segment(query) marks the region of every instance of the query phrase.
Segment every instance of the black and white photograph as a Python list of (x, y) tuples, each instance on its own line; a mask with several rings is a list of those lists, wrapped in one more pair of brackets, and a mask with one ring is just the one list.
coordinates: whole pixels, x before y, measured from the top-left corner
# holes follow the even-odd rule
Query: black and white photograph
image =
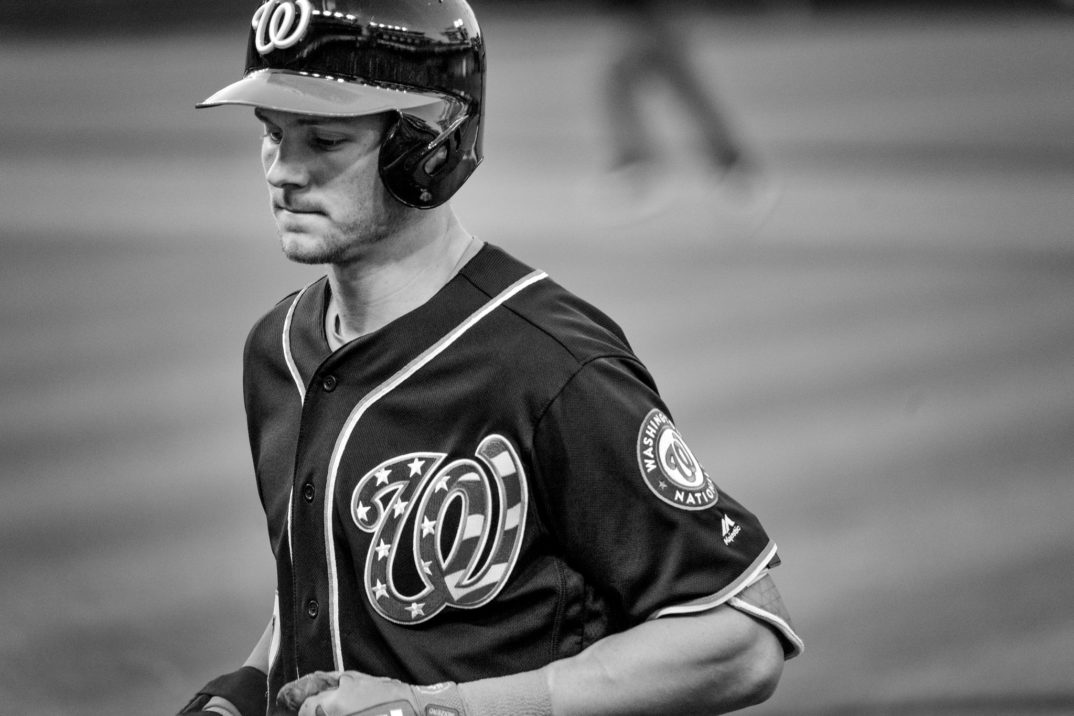
[(0, 714), (63, 716), (714, 716), (1054, 716), (1074, 714), (1074, 1), (1063, 0), (317, 0), (6, 0), (0, 22)]

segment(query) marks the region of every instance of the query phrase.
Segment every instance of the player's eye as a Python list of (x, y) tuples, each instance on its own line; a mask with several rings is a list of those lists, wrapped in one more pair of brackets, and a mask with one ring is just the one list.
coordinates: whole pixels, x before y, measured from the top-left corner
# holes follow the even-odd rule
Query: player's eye
[(266, 126), (263, 133), (262, 138), (267, 140), (275, 144), (279, 144), (282, 140), (282, 131), (278, 129)]
[(335, 135), (313, 135), (311, 138), (311, 144), (316, 148), (322, 150), (331, 150), (339, 148), (347, 142), (347, 138)]

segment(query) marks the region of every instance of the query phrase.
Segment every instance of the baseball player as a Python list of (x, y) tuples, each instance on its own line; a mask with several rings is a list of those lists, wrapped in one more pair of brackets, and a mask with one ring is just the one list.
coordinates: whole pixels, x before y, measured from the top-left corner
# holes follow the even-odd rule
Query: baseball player
[(687, 445), (651, 377), (613, 320), (503, 250), (468, 233), (448, 202), (481, 161), (486, 66), (483, 35), (464, 0), (266, 0), (252, 15), (245, 75), (198, 106), (247, 105), (264, 128), (261, 157), (283, 252), (294, 261), (327, 265), (327, 274), (276, 304), (250, 331), (244, 354), (244, 393), (254, 468), (279, 576), (272, 618), (243, 667), (209, 682), (180, 713), (399, 716), (568, 716), (594, 714), (721, 713), (763, 700), (774, 690), (786, 659), (802, 650), (769, 572), (777, 563), (776, 547), (754, 516), (719, 487)]

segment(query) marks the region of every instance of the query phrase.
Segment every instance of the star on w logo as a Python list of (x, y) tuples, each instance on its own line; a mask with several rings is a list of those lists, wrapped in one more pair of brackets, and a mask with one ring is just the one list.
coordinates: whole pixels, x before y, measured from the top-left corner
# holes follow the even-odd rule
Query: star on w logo
[(490, 435), (481, 442), (476, 453), (478, 460), (462, 459), (443, 465), (446, 454), (426, 452), (398, 456), (382, 463), (361, 478), (352, 494), (351, 515), (356, 527), (372, 536), (365, 567), (366, 594), (370, 603), (381, 616), (398, 624), (416, 624), (426, 621), (447, 607), (474, 609), (491, 601), (505, 585), (517, 560), (522, 541), (529, 496), (523, 467), (512, 445), (500, 435)]

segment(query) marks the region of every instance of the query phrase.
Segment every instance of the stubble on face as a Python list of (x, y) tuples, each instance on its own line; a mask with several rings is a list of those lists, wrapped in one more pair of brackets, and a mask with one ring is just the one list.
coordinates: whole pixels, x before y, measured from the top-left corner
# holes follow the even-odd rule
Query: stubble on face
[(392, 196), (379, 180), (363, 194), (355, 194), (349, 211), (344, 208), (342, 217), (320, 216), (309, 221), (313, 226), (305, 227), (300, 231), (291, 230), (277, 215), (276, 220), (277, 232), (285, 257), (294, 262), (307, 265), (346, 265), (359, 261), (368, 250), (389, 238), (407, 221), (409, 209)]
[[(374, 115), (341, 120), (305, 118), (278, 112), (258, 110), (257, 115), (267, 127), (262, 149), (262, 159), (269, 184), (271, 204), (283, 253), (290, 260), (304, 264), (349, 264), (360, 260), (372, 247), (385, 241), (408, 222), (410, 210), (391, 195), (379, 177), (378, 164), (380, 144), (390, 119), (389, 115)], [(281, 150), (285, 152), (284, 164), (278, 164)]]

